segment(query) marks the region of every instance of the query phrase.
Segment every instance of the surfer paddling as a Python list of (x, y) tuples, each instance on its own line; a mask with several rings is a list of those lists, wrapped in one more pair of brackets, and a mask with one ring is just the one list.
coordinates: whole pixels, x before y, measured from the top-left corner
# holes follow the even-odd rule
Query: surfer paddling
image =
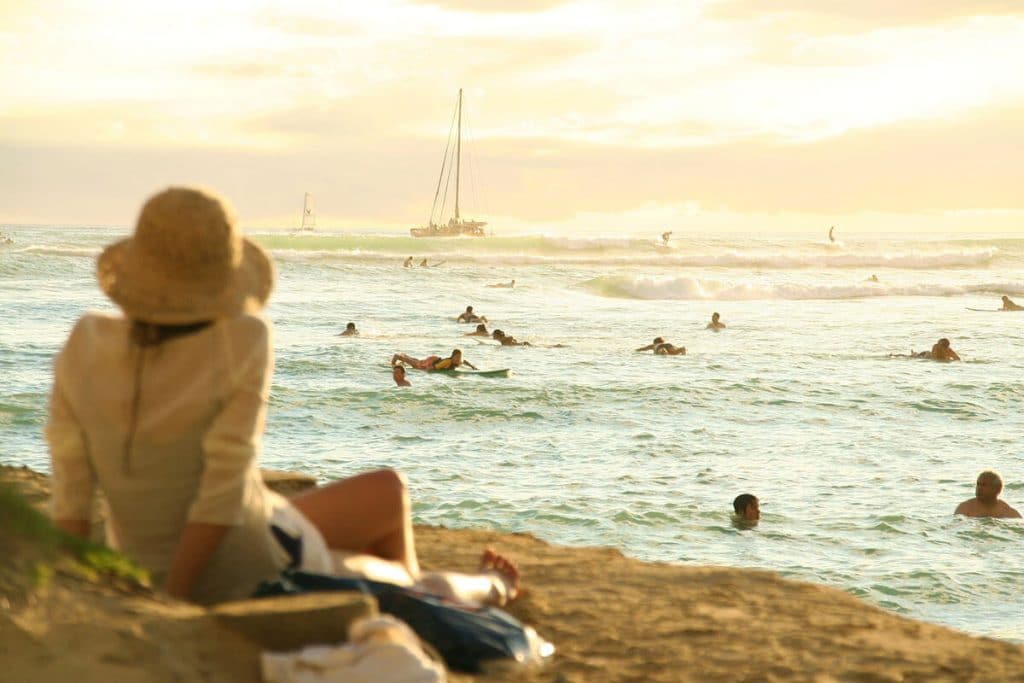
[(503, 346), (533, 346), (530, 342), (525, 341), (521, 342), (517, 340), (513, 337), (505, 334), (501, 329), (495, 329), (492, 334), (492, 338), (499, 342)]
[(1024, 307), (1021, 306), (1012, 301), (1008, 296), (1004, 295), (1002, 297), (1002, 306), (1001, 310), (1006, 311), (1019, 311), (1024, 310)]
[(427, 371), (436, 371), (453, 370), (463, 365), (465, 365), (474, 370), (478, 369), (467, 360), (463, 359), (461, 349), (454, 349), (449, 357), (444, 358), (437, 356), (429, 356), (423, 359), (419, 359), (403, 354), (394, 354), (391, 360), (392, 368), (399, 363), (404, 363), (416, 369)]
[(952, 349), (948, 338), (940, 338), (933, 346), (931, 351), (916, 352), (911, 351), (911, 357), (920, 358), (925, 358), (940, 361), (960, 361), (961, 359), (957, 353)]
[(466, 333), (464, 336), (489, 337), (492, 335), (487, 329), (485, 324), (481, 323), (477, 325), (475, 332)]
[(686, 355), (686, 350), (684, 346), (677, 347), (670, 343), (665, 342), (662, 337), (656, 337), (651, 344), (645, 346), (634, 350), (640, 352), (652, 350), (655, 355)]
[(515, 281), (514, 279), (507, 283), (501, 283), (489, 284), (485, 286), (491, 288), (515, 288)]
[(337, 336), (359, 336), (359, 332), (354, 322), (348, 322), (344, 331)]

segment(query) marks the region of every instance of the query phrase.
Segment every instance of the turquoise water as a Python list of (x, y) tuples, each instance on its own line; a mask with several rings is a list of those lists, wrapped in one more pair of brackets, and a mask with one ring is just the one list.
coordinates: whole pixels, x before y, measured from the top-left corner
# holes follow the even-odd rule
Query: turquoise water
[[(795, 240), (689, 240), (676, 233), (672, 249), (636, 238), (578, 239), (535, 237), (427, 240), (381, 235), (254, 235), (275, 254), (280, 280), (267, 314), (276, 323), (276, 366), (264, 464), (335, 478), (386, 464), (409, 474), (418, 522), (530, 532), (561, 545), (611, 545), (641, 559), (764, 568), (842, 588), (886, 609), (984, 635), (1024, 641), (1024, 523), (953, 518), (956, 503), (973, 495), (973, 480), (983, 468), (1002, 472), (1007, 502), (1024, 511), (1024, 384), (1024, 313), (970, 312), (966, 307), (997, 308), (1000, 293), (1024, 298), (1024, 240), (884, 240), (827, 244)], [(52, 356), (82, 309), (109, 307), (93, 283), (93, 260), (101, 245), (125, 231), (93, 228), (22, 228), (4, 229), (17, 243), (0, 249), (0, 373), (0, 424), (5, 462), (49, 470), (41, 434)], [(478, 368), (512, 368), (508, 380), (409, 373), (413, 388), (398, 390), (391, 381), (387, 361), (394, 352), (444, 355), (458, 346)], [(472, 328), (453, 321), (467, 304), (534, 348), (500, 348), (462, 336)], [(730, 525), (731, 498), (747, 490), (761, 497), (763, 520), (755, 530), (741, 531)], [(950, 365), (888, 356), (928, 347), (946, 335), (965, 362)], [(657, 357), (632, 351), (659, 335), (688, 349), (686, 357)], [(446, 263), (436, 268), (400, 268), (408, 255)], [(714, 310), (729, 327), (718, 334), (703, 329)], [(336, 337), (350, 319), (363, 331), (358, 340)], [(484, 287), (516, 278), (514, 290)]]

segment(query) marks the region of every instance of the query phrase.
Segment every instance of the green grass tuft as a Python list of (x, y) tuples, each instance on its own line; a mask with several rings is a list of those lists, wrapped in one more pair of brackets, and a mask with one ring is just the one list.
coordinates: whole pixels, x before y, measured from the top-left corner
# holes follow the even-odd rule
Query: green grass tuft
[[(34, 545), (44, 556), (52, 560), (62, 551), (70, 553), (78, 565), (75, 570), (85, 578), (93, 580), (100, 576), (108, 576), (149, 586), (148, 573), (123, 555), (111, 549), (84, 539), (66, 534), (55, 527), (50, 519), (34, 508), (8, 482), (0, 482), (0, 534), (11, 534)], [(31, 582), (38, 587), (47, 584), (55, 572), (52, 564), (36, 563), (31, 570)]]

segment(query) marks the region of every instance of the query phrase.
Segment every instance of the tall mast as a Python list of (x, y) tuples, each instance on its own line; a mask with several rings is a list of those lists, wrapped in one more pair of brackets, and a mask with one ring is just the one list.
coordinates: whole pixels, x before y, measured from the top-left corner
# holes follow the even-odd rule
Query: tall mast
[(462, 97), (462, 90), (460, 87), (458, 99), (458, 122), (457, 145), (456, 172), (456, 185), (455, 208), (454, 216), (457, 222), (459, 219), (459, 186), (460, 176), (461, 154), (461, 119)]

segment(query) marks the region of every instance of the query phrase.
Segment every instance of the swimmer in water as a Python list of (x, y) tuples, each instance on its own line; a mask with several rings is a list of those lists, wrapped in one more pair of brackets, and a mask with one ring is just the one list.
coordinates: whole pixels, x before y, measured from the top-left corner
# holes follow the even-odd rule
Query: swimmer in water
[(475, 332), (466, 333), (464, 336), (469, 336), (490, 337), (491, 335), (488, 331), (485, 324), (481, 323), (477, 325)]
[(359, 331), (358, 331), (354, 322), (348, 322), (345, 329), (342, 333), (337, 336), (359, 336)]
[(458, 316), (457, 322), (464, 323), (486, 323), (487, 321), (486, 317), (476, 315), (473, 310), (473, 306), (469, 305), (463, 313)]
[(948, 338), (940, 338), (933, 346), (931, 351), (924, 351), (916, 353), (911, 352), (911, 357), (922, 358), (926, 358), (938, 361), (960, 361), (961, 359), (957, 353), (952, 349)]
[(398, 387), (408, 387), (412, 385), (406, 378), (406, 371), (405, 366), (398, 364), (393, 364), (393, 379)]
[(975, 497), (960, 503), (953, 514), (974, 517), (1011, 518), (1021, 518), (1021, 514), (1005, 502), (998, 499), (1004, 485), (1000, 477), (995, 471), (987, 470), (979, 475), (976, 481)]
[(714, 331), (718, 331), (726, 328), (726, 325), (720, 321), (720, 315), (718, 312), (714, 312), (712, 316), (711, 321), (706, 327), (706, 329), (710, 329)]

